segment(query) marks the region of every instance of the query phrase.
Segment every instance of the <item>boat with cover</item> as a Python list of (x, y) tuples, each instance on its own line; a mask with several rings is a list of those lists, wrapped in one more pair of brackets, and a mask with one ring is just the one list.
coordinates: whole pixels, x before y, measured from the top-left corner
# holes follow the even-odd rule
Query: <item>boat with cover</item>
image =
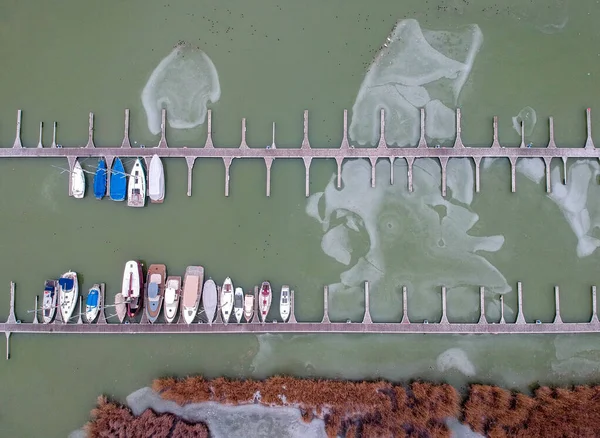
[(115, 306), (116, 314), (118, 318), (120, 323), (123, 323), (127, 313), (127, 307), (125, 298), (122, 293), (119, 293), (115, 295)]
[(80, 199), (84, 197), (85, 193), (85, 178), (83, 170), (78, 160), (76, 160), (73, 169), (71, 173), (71, 184), (72, 194), (74, 198)]
[(85, 314), (87, 322), (90, 323), (94, 322), (98, 316), (101, 304), (101, 300), (100, 285), (95, 283), (90, 289), (87, 296), (86, 301), (86, 314)]
[(291, 305), (290, 300), (290, 289), (288, 285), (283, 285), (281, 289), (280, 302), (280, 315), (283, 321), (283, 322), (287, 322), (290, 315), (290, 309)]
[(244, 298), (244, 316), (247, 322), (250, 322), (253, 316), (254, 312), (254, 301), (255, 299), (254, 294), (246, 294)]
[(104, 158), (100, 158), (94, 176), (93, 185), (95, 198), (99, 200), (103, 198), (106, 194), (107, 186), (107, 169), (106, 162)]
[(141, 293), (143, 289), (143, 277), (142, 266), (140, 262), (133, 260), (127, 262), (125, 265), (121, 292), (125, 302), (127, 310), (127, 315), (130, 318), (134, 318), (142, 306), (143, 297)]
[(57, 304), (58, 290), (59, 285), (57, 280), (46, 280), (44, 286), (43, 298), (42, 303), (42, 314), (44, 323), (51, 323), (55, 317)]
[(244, 295), (242, 287), (236, 287), (234, 295), (234, 315), (236, 319), (237, 323), (240, 323), (243, 315), (244, 307)]
[(59, 284), (59, 302), (62, 320), (67, 323), (71, 317), (76, 306), (78, 298), (78, 282), (77, 273), (69, 271), (62, 275), (58, 282)]
[(162, 162), (159, 156), (155, 154), (150, 161), (149, 170), (149, 174), (148, 195), (152, 203), (163, 203), (165, 191), (164, 170)]
[(179, 302), (181, 293), (181, 276), (169, 276), (167, 278), (165, 291), (164, 298), (164, 313), (165, 319), (167, 323), (172, 323), (176, 317), (179, 306)]
[(261, 286), (259, 296), (259, 308), (261, 320), (263, 322), (265, 322), (271, 305), (272, 299), (272, 291), (270, 283), (268, 281), (264, 281)]
[(165, 291), (166, 271), (166, 266), (163, 264), (153, 264), (148, 267), (146, 286), (146, 300), (145, 304), (146, 312), (149, 322), (153, 323), (157, 320), (161, 310)]
[(110, 192), (109, 190), (110, 199), (114, 201), (124, 201), (126, 197), (127, 193), (127, 180), (125, 170), (122, 162), (120, 158), (116, 157), (111, 170), (110, 177)]
[(187, 324), (191, 324), (195, 319), (198, 309), (202, 292), (204, 269), (202, 266), (187, 266), (184, 278), (182, 308), (184, 319)]
[(202, 297), (202, 304), (208, 323), (211, 324), (214, 320), (217, 311), (218, 299), (217, 288), (215, 282), (209, 278), (204, 284), (203, 292)]
[(129, 178), (127, 189), (127, 205), (131, 207), (144, 207), (146, 195), (146, 179), (143, 167), (140, 158), (137, 158), (135, 162)]
[(234, 293), (234, 289), (232, 281), (228, 276), (224, 282), (221, 290), (220, 297), (220, 305), (224, 324), (228, 323), (233, 309)]

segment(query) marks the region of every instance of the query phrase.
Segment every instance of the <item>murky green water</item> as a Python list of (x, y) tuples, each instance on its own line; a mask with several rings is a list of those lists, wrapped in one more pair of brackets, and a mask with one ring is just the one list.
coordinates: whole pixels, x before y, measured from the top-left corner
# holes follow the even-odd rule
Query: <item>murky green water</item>
[[(447, 201), (439, 197), (439, 169), (427, 162), (415, 164), (415, 194), (406, 194), (402, 164), (396, 164), (396, 185), (388, 186), (389, 164), (379, 163), (377, 189), (370, 189), (367, 163), (355, 162), (344, 165), (344, 190), (336, 191), (330, 180), (335, 171), (335, 162), (316, 161), (311, 168), (311, 200), (304, 197), (304, 168), (301, 162), (276, 162), (273, 166), (271, 199), (265, 197), (265, 170), (261, 161), (233, 162), (230, 198), (224, 198), (224, 169), (220, 160), (196, 162), (192, 198), (187, 198), (185, 161), (168, 161), (166, 203), (137, 210), (89, 195), (81, 202), (67, 197), (67, 175), (56, 169), (67, 164), (51, 160), (1, 160), (0, 165), (0, 247), (4, 255), (0, 269), (2, 319), (8, 314), (8, 284), (11, 279), (18, 285), (17, 316), (26, 321), (45, 280), (72, 268), (80, 273), (84, 289), (103, 280), (114, 295), (126, 259), (167, 263), (170, 273), (183, 274), (186, 265), (201, 264), (217, 282), (229, 275), (246, 290), (267, 277), (276, 286), (289, 282), (296, 291), (298, 319), (319, 320), (322, 314), (322, 285), (331, 284), (331, 315), (335, 320), (356, 319), (362, 314), (361, 281), (371, 279), (373, 318), (386, 321), (400, 318), (400, 285), (409, 284), (409, 313), (414, 319), (440, 318), (439, 284), (449, 285), (449, 317), (470, 322), (478, 317), (478, 285), (490, 286), (488, 314), (495, 315), (499, 292), (504, 294), (507, 307), (516, 307), (516, 280), (525, 282), (525, 314), (529, 320), (554, 318), (553, 285), (561, 285), (563, 319), (583, 321), (591, 314), (589, 287), (597, 281), (600, 205), (596, 163), (569, 163), (571, 186), (550, 199), (531, 173), (517, 173), (517, 194), (510, 194), (509, 163), (496, 162), (482, 172), (482, 193), (472, 194), (470, 166), (453, 163), (456, 176)], [(353, 107), (369, 65), (399, 19), (413, 33), (400, 35), (391, 51), (406, 61), (395, 75), (411, 73), (409, 84), (384, 97), (390, 115), (398, 122), (388, 138), (399, 143), (410, 137), (413, 108), (425, 94), (452, 109), (458, 102), (463, 111), (463, 138), (467, 144), (491, 144), (491, 116), (499, 115), (502, 144), (519, 144), (511, 119), (527, 106), (535, 110), (537, 122), (527, 140), (541, 146), (547, 142), (547, 116), (555, 116), (557, 142), (562, 146), (581, 146), (585, 140), (584, 108), (591, 106), (598, 127), (599, 11), (597, 1), (545, 1), (496, 3), (451, 0), (398, 2), (274, 2), (105, 2), (101, 3), (6, 1), (0, 6), (0, 143), (12, 146), (16, 109), (24, 109), (23, 141), (28, 146), (37, 145), (38, 121), (45, 121), (44, 144), (50, 145), (52, 121), (59, 121), (58, 142), (66, 146), (83, 145), (87, 139), (87, 112), (96, 113), (96, 145), (121, 144), (123, 108), (132, 109), (131, 141), (152, 146), (159, 139), (150, 133), (140, 95), (153, 70), (181, 39), (200, 48), (210, 57), (219, 77), (221, 99), (211, 105), (216, 145), (239, 145), (241, 117), (248, 117), (248, 144), (261, 147), (271, 142), (271, 122), (277, 123), (277, 143), (296, 147), (302, 140), (302, 110), (310, 110), (310, 139), (313, 146), (338, 146), (343, 109)], [(0, 362), (0, 422), (4, 436), (64, 436), (84, 423), (100, 392), (121, 398), (160, 375), (198, 373), (209, 376), (262, 377), (279, 373), (329, 377), (445, 380), (458, 385), (479, 380), (523, 388), (536, 382), (561, 383), (598, 381), (598, 336), (135, 336), (131, 337), (14, 335), (11, 360)], [(170, 145), (203, 145), (206, 124), (187, 130), (168, 129)], [(443, 71), (463, 75), (467, 52), (473, 55), (464, 86), (453, 93), (456, 80), (447, 77), (435, 82), (418, 76)], [(430, 44), (410, 46), (419, 27)], [(354, 113), (375, 113), (367, 103)], [(450, 139), (442, 133), (434, 141), (446, 144)], [(452, 64), (439, 53), (461, 62)]]

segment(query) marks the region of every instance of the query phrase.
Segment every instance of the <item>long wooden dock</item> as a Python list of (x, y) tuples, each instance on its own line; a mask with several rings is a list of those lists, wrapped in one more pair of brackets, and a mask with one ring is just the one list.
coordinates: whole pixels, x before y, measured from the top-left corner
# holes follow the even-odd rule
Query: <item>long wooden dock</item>
[(370, 313), (370, 296), (369, 283), (365, 282), (364, 288), (365, 298), (365, 309), (362, 319), (356, 322), (334, 322), (330, 320), (329, 311), (328, 287), (324, 286), (324, 312), (322, 320), (318, 322), (298, 322), (294, 312), (295, 298), (294, 290), (291, 294), (291, 312), (288, 322), (259, 322), (257, 317), (258, 309), (255, 309), (255, 317), (251, 323), (223, 323), (219, 313), (216, 321), (211, 324), (204, 322), (185, 324), (181, 318), (178, 323), (150, 323), (144, 318), (139, 322), (124, 324), (107, 322), (104, 306), (104, 284), (102, 288), (102, 306), (97, 323), (84, 323), (81, 317), (81, 300), (78, 320), (74, 323), (65, 323), (59, 320), (49, 324), (40, 324), (36, 313), (33, 322), (21, 322), (16, 317), (14, 308), (15, 298), (15, 283), (11, 282), (10, 291), (10, 307), (8, 319), (5, 323), (0, 323), (0, 330), (4, 331), (7, 339), (6, 350), (6, 359), (10, 357), (10, 337), (12, 333), (77, 334), (152, 334), (199, 333), (203, 334), (248, 333), (256, 334), (269, 333), (334, 333), (413, 334), (539, 334), (600, 333), (600, 324), (597, 313), (596, 287), (592, 286), (592, 313), (589, 322), (563, 322), (560, 312), (560, 291), (557, 285), (554, 290), (556, 311), (552, 322), (527, 322), (523, 311), (523, 290), (521, 281), (517, 283), (518, 310), (515, 322), (505, 322), (503, 296), (501, 296), (501, 315), (499, 321), (489, 322), (485, 313), (485, 288), (481, 287), (479, 292), (480, 304), (480, 316), (477, 323), (463, 323), (451, 322), (447, 317), (446, 287), (441, 287), (441, 299), (442, 315), (440, 321), (434, 322), (424, 321), (414, 322), (409, 319), (408, 310), (408, 294), (406, 286), (402, 288), (403, 311), (401, 320), (393, 322), (374, 322)]
[(343, 136), (340, 148), (312, 148), (309, 139), (309, 124), (308, 111), (304, 111), (303, 141), (298, 148), (281, 148), (276, 145), (274, 132), (272, 145), (266, 148), (250, 147), (246, 141), (246, 118), (242, 119), (240, 147), (215, 147), (212, 136), (212, 112), (208, 110), (207, 135), (204, 147), (189, 147), (169, 148), (166, 136), (166, 110), (162, 109), (161, 137), (156, 147), (132, 147), (129, 137), (129, 110), (125, 110), (125, 122), (124, 137), (121, 146), (96, 147), (94, 141), (94, 114), (89, 114), (88, 140), (85, 146), (62, 148), (56, 142), (56, 122), (51, 146), (43, 147), (41, 137), (37, 147), (24, 147), (21, 138), (22, 111), (18, 109), (16, 135), (13, 147), (0, 148), (0, 158), (22, 158), (59, 157), (66, 158), (71, 171), (78, 158), (104, 157), (110, 170), (115, 157), (143, 157), (147, 165), (154, 154), (164, 158), (185, 158), (188, 169), (188, 181), (187, 194), (191, 197), (193, 167), (197, 158), (221, 158), (225, 166), (225, 196), (229, 196), (230, 166), (234, 159), (254, 158), (264, 160), (267, 174), (266, 195), (271, 196), (271, 168), (275, 159), (301, 159), (305, 166), (305, 194), (309, 197), (310, 167), (313, 159), (334, 159), (337, 164), (337, 186), (341, 188), (341, 170), (344, 159), (361, 158), (368, 159), (372, 165), (371, 186), (376, 185), (376, 164), (381, 158), (392, 162), (390, 182), (394, 181), (393, 164), (398, 158), (407, 162), (408, 191), (413, 191), (413, 165), (415, 160), (421, 158), (434, 158), (439, 160), (441, 168), (441, 193), (446, 196), (446, 168), (450, 158), (467, 158), (473, 160), (475, 168), (474, 184), (476, 193), (480, 191), (480, 163), (483, 158), (507, 158), (511, 166), (511, 191), (516, 193), (516, 165), (519, 158), (541, 158), (545, 164), (546, 191), (551, 192), (550, 164), (553, 159), (561, 159), (563, 164), (563, 184), (567, 180), (566, 163), (568, 158), (589, 158), (600, 159), (600, 150), (596, 149), (592, 137), (591, 108), (586, 109), (587, 135), (585, 144), (581, 148), (558, 147), (555, 141), (553, 117), (549, 117), (549, 144), (545, 147), (529, 147), (525, 144), (524, 125), (521, 123), (521, 144), (517, 147), (505, 147), (501, 145), (498, 136), (498, 118), (493, 116), (493, 139), (490, 147), (468, 147), (463, 144), (462, 136), (461, 110), (456, 109), (456, 137), (452, 147), (431, 147), (427, 144), (425, 128), (425, 110), (420, 109), (420, 138), (416, 147), (389, 147), (385, 135), (385, 114), (382, 108), (380, 114), (380, 137), (377, 146), (354, 148), (348, 141), (347, 109), (343, 114)]

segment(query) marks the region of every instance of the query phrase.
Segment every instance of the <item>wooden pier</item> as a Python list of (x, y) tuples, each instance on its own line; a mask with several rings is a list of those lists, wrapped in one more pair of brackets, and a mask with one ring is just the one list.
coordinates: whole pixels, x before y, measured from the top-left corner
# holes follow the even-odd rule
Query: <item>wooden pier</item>
[(501, 305), (501, 315), (497, 322), (489, 322), (485, 313), (485, 288), (481, 286), (479, 291), (480, 305), (480, 316), (477, 323), (459, 323), (449, 321), (447, 314), (446, 287), (441, 287), (441, 300), (442, 316), (439, 322), (420, 321), (416, 322), (410, 321), (408, 313), (408, 292), (406, 287), (402, 288), (403, 313), (400, 321), (392, 322), (373, 322), (370, 312), (370, 291), (368, 281), (364, 284), (365, 304), (364, 315), (360, 321), (331, 322), (329, 315), (328, 287), (324, 286), (324, 312), (321, 322), (297, 322), (294, 309), (295, 303), (294, 291), (291, 291), (291, 310), (288, 322), (258, 322), (258, 300), (255, 300), (255, 318), (249, 323), (223, 323), (219, 311), (216, 321), (210, 324), (202, 320), (188, 325), (181, 319), (176, 323), (150, 323), (144, 318), (139, 322), (133, 322), (124, 324), (107, 322), (104, 306), (104, 284), (101, 289), (102, 293), (100, 313), (96, 323), (84, 323), (81, 317), (81, 300), (80, 313), (77, 322), (65, 323), (58, 319), (48, 325), (38, 322), (37, 313), (32, 322), (21, 322), (16, 317), (14, 308), (15, 298), (15, 283), (11, 282), (10, 289), (10, 307), (8, 319), (5, 323), (0, 323), (0, 330), (4, 331), (7, 339), (6, 350), (6, 359), (10, 357), (10, 337), (12, 333), (77, 334), (154, 334), (197, 333), (201, 334), (248, 333), (254, 334), (273, 333), (333, 333), (412, 334), (537, 334), (600, 333), (600, 322), (597, 315), (596, 286), (591, 289), (592, 313), (589, 322), (563, 322), (560, 313), (560, 292), (557, 285), (554, 291), (556, 311), (552, 322), (526, 321), (523, 309), (523, 290), (521, 281), (517, 283), (518, 308), (515, 323), (505, 322), (503, 296), (500, 297)]
[(212, 112), (208, 110), (208, 131), (204, 147), (191, 147), (169, 148), (166, 136), (166, 110), (162, 109), (161, 137), (156, 147), (132, 147), (129, 138), (129, 110), (125, 110), (124, 138), (120, 146), (96, 147), (94, 141), (94, 114), (89, 114), (88, 140), (85, 146), (63, 148), (56, 144), (56, 123), (54, 123), (53, 141), (50, 147), (43, 147), (41, 139), (36, 147), (23, 147), (21, 136), (22, 111), (18, 110), (15, 142), (12, 147), (0, 148), (0, 158), (22, 158), (59, 157), (66, 158), (71, 171), (78, 158), (104, 157), (110, 170), (115, 157), (143, 157), (147, 165), (154, 154), (164, 158), (185, 158), (188, 169), (187, 195), (191, 197), (193, 167), (197, 158), (222, 158), (225, 168), (225, 196), (229, 196), (230, 168), (233, 159), (251, 158), (264, 160), (267, 174), (266, 191), (268, 197), (271, 192), (271, 169), (275, 159), (301, 159), (305, 166), (305, 194), (309, 197), (310, 167), (313, 159), (334, 159), (337, 164), (337, 186), (341, 188), (341, 170), (344, 159), (362, 158), (368, 159), (372, 165), (371, 186), (376, 187), (376, 162), (381, 159), (389, 160), (392, 165), (390, 179), (393, 185), (393, 162), (398, 159), (406, 160), (407, 166), (408, 191), (413, 191), (413, 163), (420, 158), (433, 158), (439, 160), (441, 168), (441, 193), (446, 196), (446, 168), (450, 158), (467, 158), (473, 160), (475, 169), (474, 187), (476, 192), (480, 192), (480, 163), (483, 158), (507, 158), (511, 166), (511, 191), (516, 193), (516, 165), (519, 158), (541, 158), (545, 164), (546, 191), (551, 192), (550, 164), (553, 159), (561, 159), (563, 164), (563, 184), (567, 180), (566, 163), (568, 158), (600, 158), (600, 150), (596, 149), (592, 137), (591, 108), (586, 111), (587, 129), (587, 139), (582, 148), (558, 147), (555, 141), (553, 117), (549, 117), (549, 144), (545, 147), (529, 147), (525, 144), (524, 127), (521, 123), (521, 144), (517, 147), (501, 147), (498, 136), (498, 118), (493, 116), (493, 139), (490, 147), (469, 147), (464, 145), (461, 136), (462, 129), (460, 108), (456, 110), (456, 137), (452, 147), (431, 147), (427, 144), (425, 128), (425, 110), (420, 109), (420, 138), (416, 147), (389, 147), (385, 135), (385, 116), (383, 108), (380, 113), (380, 137), (377, 146), (354, 148), (348, 141), (347, 110), (343, 114), (343, 136), (340, 148), (312, 148), (309, 141), (309, 124), (308, 111), (304, 111), (303, 141), (298, 148), (277, 148), (274, 129), (272, 146), (258, 148), (249, 146), (246, 141), (246, 118), (242, 119), (240, 147), (215, 147), (212, 137)]

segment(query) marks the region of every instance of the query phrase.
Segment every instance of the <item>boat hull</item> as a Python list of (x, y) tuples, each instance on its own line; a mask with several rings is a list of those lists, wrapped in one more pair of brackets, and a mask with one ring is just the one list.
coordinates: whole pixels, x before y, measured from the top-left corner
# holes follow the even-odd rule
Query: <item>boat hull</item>
[(73, 197), (79, 199), (83, 198), (85, 194), (85, 178), (83, 170), (79, 162), (76, 159), (74, 167), (71, 173), (71, 188)]
[(290, 290), (289, 286), (285, 285), (281, 287), (280, 304), (280, 315), (283, 322), (287, 322), (290, 315), (291, 302), (290, 299)]
[(228, 323), (232, 313), (233, 308), (234, 294), (234, 287), (231, 279), (228, 276), (225, 280), (221, 289), (220, 298), (220, 303), (223, 321), (226, 325)]
[[(76, 272), (69, 271), (62, 275), (59, 281), (59, 302), (61, 315), (63, 322), (67, 323), (70, 319), (76, 307), (78, 296), (78, 281)], [(66, 282), (63, 280), (71, 280)], [(63, 285), (60, 285), (62, 281)]]
[(141, 160), (138, 158), (135, 162), (130, 175), (127, 188), (127, 205), (131, 207), (145, 207), (146, 189), (146, 177)]
[(182, 312), (184, 319), (187, 324), (191, 324), (194, 320), (196, 316), (201, 297), (202, 291), (204, 272), (204, 268), (201, 266), (187, 266), (184, 278), (183, 290), (182, 297), (183, 297), (182, 304)]
[(212, 324), (216, 315), (218, 304), (218, 297), (217, 288), (215, 282), (211, 279), (209, 279), (205, 282), (202, 297), (202, 304), (208, 323)]
[(162, 307), (164, 296), (166, 277), (166, 266), (163, 264), (153, 264), (149, 266), (147, 274), (145, 304), (146, 314), (150, 322), (153, 323), (158, 319)]
[(88, 323), (94, 322), (98, 316), (101, 305), (101, 300), (100, 285), (94, 284), (90, 290), (86, 299), (86, 311), (85, 316)]
[(48, 324), (52, 322), (56, 314), (57, 302), (59, 290), (58, 287), (58, 281), (54, 280), (47, 280), (44, 286), (44, 290), (42, 302), (42, 314), (44, 323)]
[(94, 177), (93, 185), (95, 198), (99, 200), (103, 198), (106, 194), (107, 186), (107, 169), (106, 162), (104, 158), (100, 158), (98, 164)]
[(151, 203), (163, 203), (165, 191), (164, 170), (162, 162), (159, 156), (155, 154), (151, 160), (149, 168), (149, 176), (148, 193)]
[(110, 189), (109, 194), (111, 200), (120, 202), (125, 200), (127, 195), (127, 179), (124, 167), (120, 158), (116, 157), (111, 170), (110, 177)]
[(254, 304), (255, 298), (253, 294), (246, 294), (244, 300), (244, 317), (247, 322), (251, 322), (254, 312)]
[(259, 294), (259, 311), (262, 323), (265, 322), (269, 312), (271, 306), (272, 298), (272, 291), (271, 286), (269, 282), (266, 281), (262, 283)]
[(143, 296), (141, 292), (143, 289), (143, 277), (142, 266), (140, 262), (133, 260), (127, 262), (125, 266), (121, 293), (123, 295), (127, 310), (126, 313), (129, 318), (134, 318), (140, 310), (142, 306)]
[(244, 295), (243, 290), (240, 286), (235, 289), (234, 300), (234, 305), (233, 312), (237, 323), (240, 323), (242, 319), (244, 311)]
[(167, 323), (173, 323), (176, 317), (179, 307), (181, 292), (181, 280), (182, 280), (180, 276), (169, 276), (167, 278), (165, 291), (164, 306), (164, 316)]

